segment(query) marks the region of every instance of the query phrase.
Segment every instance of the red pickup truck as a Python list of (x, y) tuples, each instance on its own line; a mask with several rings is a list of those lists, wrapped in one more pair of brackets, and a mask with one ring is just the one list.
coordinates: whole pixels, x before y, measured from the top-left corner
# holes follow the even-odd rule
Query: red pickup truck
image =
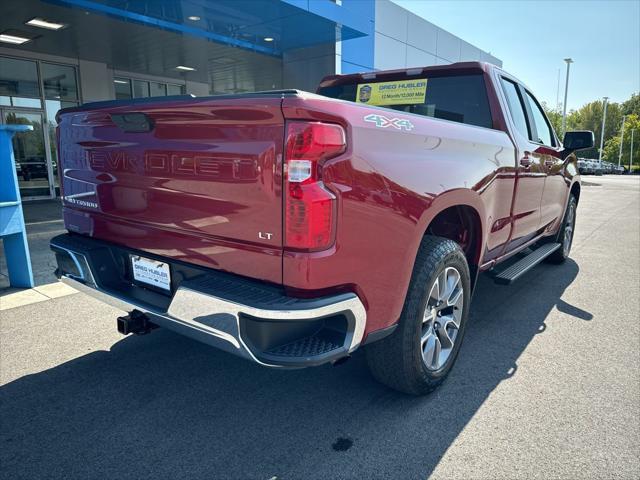
[(50, 244), (57, 257), (57, 275), (67, 283), (130, 313), (117, 319), (121, 333), (145, 333), (160, 325), (268, 367), (301, 367), (341, 361), (363, 345), (373, 376), (401, 392), (424, 394), (439, 385), (450, 371), (460, 349), (478, 273), (489, 269), (498, 283), (510, 283), (544, 258), (560, 263), (569, 256), (580, 189), (575, 150), (593, 147), (592, 132), (568, 132), (560, 143), (538, 102), (525, 85), (497, 67), (481, 63), (460, 63), (452, 65), (326, 77), (315, 94), (293, 90), (198, 98), (187, 96), (93, 103), (60, 111), (58, 135), (64, 219), (68, 233), (54, 238)]

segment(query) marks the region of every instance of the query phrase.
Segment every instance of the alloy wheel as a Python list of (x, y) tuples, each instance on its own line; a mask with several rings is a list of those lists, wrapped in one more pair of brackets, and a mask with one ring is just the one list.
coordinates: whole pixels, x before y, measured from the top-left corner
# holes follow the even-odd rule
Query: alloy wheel
[(421, 339), (422, 360), (426, 368), (433, 371), (439, 370), (445, 365), (453, 350), (459, 332), (464, 306), (464, 291), (460, 273), (455, 267), (446, 267), (438, 276), (430, 287), (429, 294), (423, 317)]
[(575, 221), (575, 203), (570, 201), (568, 208), (566, 216), (565, 223), (564, 234), (562, 243), (563, 253), (565, 257), (569, 254), (571, 247)]

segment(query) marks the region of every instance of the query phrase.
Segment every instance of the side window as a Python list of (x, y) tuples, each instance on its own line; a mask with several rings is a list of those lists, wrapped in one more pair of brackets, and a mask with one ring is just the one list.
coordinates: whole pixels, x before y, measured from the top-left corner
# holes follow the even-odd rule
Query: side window
[(502, 77), (502, 80), (503, 89), (505, 94), (511, 115), (513, 121), (517, 130), (526, 138), (530, 138), (529, 131), (521, 98), (515, 83), (512, 82)]
[(533, 141), (549, 146), (555, 146), (555, 141), (551, 129), (541, 108), (533, 96), (528, 92), (526, 92), (527, 100), (531, 110), (537, 133), (538, 138), (532, 138)]

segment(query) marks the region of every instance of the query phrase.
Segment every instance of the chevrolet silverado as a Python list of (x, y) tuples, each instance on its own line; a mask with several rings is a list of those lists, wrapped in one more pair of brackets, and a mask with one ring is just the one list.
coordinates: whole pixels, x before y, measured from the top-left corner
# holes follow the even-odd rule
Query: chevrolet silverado
[(561, 264), (570, 253), (580, 189), (576, 151), (594, 146), (592, 132), (568, 132), (561, 143), (531, 90), (504, 70), (485, 63), (469, 62), (433, 67), (332, 76), (322, 80), (316, 93), (288, 90), (197, 98), (190, 96), (99, 102), (62, 110), (58, 116), (59, 170), (66, 233), (51, 240), (61, 280), (128, 313), (116, 319), (119, 332), (143, 334), (161, 326), (266, 366), (292, 368), (340, 362), (363, 346), (373, 377), (400, 391), (423, 395), (438, 386), (451, 370), (461, 346), (477, 276), (487, 270), (497, 283), (509, 284), (544, 259)]

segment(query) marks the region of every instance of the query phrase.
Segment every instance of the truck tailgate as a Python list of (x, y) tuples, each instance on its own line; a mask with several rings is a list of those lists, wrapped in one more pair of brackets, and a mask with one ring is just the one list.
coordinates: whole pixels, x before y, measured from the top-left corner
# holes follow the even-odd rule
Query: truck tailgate
[(282, 282), (282, 157), (284, 122), (281, 110), (282, 94), (273, 93), (199, 99), (186, 97), (138, 102), (105, 102), (63, 111), (59, 117), (59, 139), (60, 171), (65, 223), (68, 230), (178, 260), (223, 270), (276, 283)]

